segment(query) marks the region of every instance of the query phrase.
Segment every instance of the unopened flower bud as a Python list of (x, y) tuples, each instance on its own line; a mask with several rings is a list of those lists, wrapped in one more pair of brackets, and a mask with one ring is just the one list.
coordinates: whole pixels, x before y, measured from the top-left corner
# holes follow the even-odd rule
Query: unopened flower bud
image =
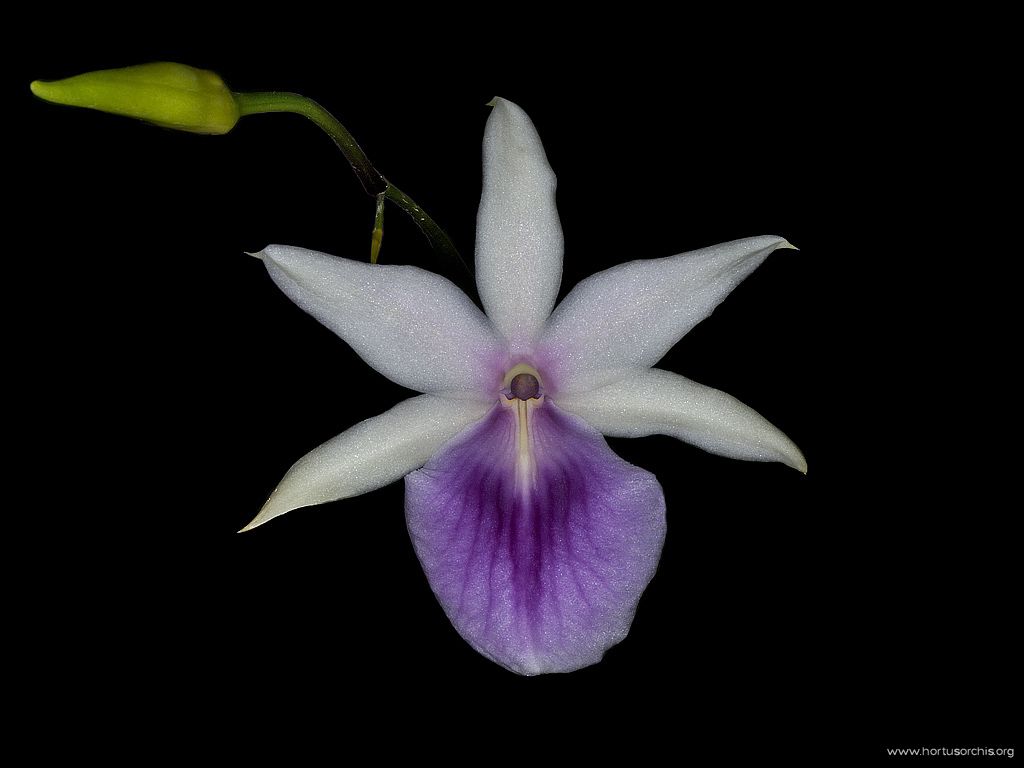
[(48, 101), (71, 106), (83, 107), (140, 119), (168, 128), (204, 134), (225, 134), (233, 128), (239, 117), (239, 109), (231, 92), (216, 73), (175, 63), (159, 62), (117, 69), (95, 71), (52, 82), (35, 81), (31, 83), (32, 93)]

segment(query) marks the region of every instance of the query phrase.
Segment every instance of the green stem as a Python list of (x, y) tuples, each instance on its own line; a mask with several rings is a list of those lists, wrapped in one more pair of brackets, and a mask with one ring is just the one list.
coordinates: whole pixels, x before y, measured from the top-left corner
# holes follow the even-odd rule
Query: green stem
[(278, 113), (292, 113), (302, 115), (313, 122), (333, 139), (348, 161), (368, 195), (375, 196), (385, 191), (387, 182), (374, 167), (356, 141), (343, 125), (318, 103), (298, 94), (286, 92), (252, 92), (250, 93), (233, 93), (240, 117), (255, 114)]
[(255, 114), (278, 113), (292, 113), (302, 115), (314, 123), (332, 138), (343, 154), (367, 193), (378, 200), (375, 234), (377, 248), (371, 247), (374, 257), (379, 249), (380, 238), (376, 231), (381, 228), (383, 214), (381, 204), (382, 196), (405, 211), (417, 225), (437, 252), (458, 263), (469, 272), (468, 266), (445, 232), (426, 212), (404, 193), (388, 181), (372, 164), (362, 149), (343, 125), (323, 107), (309, 98), (291, 92), (250, 92), (246, 93), (233, 93), (240, 117)]
[(413, 220), (437, 252), (447, 257), (453, 264), (457, 263), (472, 276), (472, 271), (443, 229), (407, 195), (388, 181), (385, 197), (406, 212)]

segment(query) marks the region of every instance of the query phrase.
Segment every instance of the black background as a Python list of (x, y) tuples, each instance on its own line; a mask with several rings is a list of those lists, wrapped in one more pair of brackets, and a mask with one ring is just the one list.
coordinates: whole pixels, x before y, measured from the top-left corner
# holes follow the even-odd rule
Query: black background
[[(566, 749), (614, 745), (643, 751), (667, 740), (687, 754), (802, 760), (801, 749), (867, 762), (888, 746), (1008, 744), (1010, 573), (1015, 551), (1004, 506), (973, 492), (977, 451), (958, 449), (914, 375), (930, 356), (936, 322), (915, 304), (927, 283), (917, 252), (894, 246), (911, 225), (888, 208), (899, 180), (885, 175), (879, 120), (897, 133), (905, 104), (899, 82), (824, 44), (769, 45), (693, 28), (666, 42), (608, 30), (568, 46), (566, 34), (535, 32), (518, 41), (488, 34), (393, 33), (373, 16), (316, 43), (283, 30), (166, 38), (144, 29), (112, 40), (85, 33), (40, 38), (18, 68), (15, 162), (32, 161), (18, 186), (15, 229), (25, 237), (9, 270), (14, 354), (23, 360), (30, 499), (21, 506), (13, 591), (35, 710), (87, 716), (99, 691), (114, 697), (118, 714), (160, 739), (165, 708), (180, 735), (252, 726), (315, 710), (309, 731), (347, 740), (364, 720), (402, 728), (437, 715), (436, 739), (457, 742), (468, 729), (501, 743), (507, 734), (563, 733)], [(401, 482), (358, 498), (295, 512), (247, 535), (237, 535), (294, 460), (327, 439), (411, 394), (370, 370), (347, 346), (286, 300), (247, 252), (282, 242), (365, 259), (374, 208), (328, 138), (297, 116), (252, 116), (223, 138), (188, 135), (33, 100), (27, 82), (151, 60), (176, 60), (216, 70), (236, 90), (296, 90), (321, 102), (348, 127), (380, 170), (433, 214), (467, 258), (472, 256), (485, 104), (496, 93), (518, 102), (534, 119), (559, 179), (558, 203), (567, 245), (562, 295), (582, 277), (627, 259), (664, 256), (752, 234), (782, 234), (802, 250), (778, 252), (670, 353), (661, 365), (741, 398), (794, 438), (809, 460), (806, 478), (782, 465), (733, 462), (662, 437), (609, 441), (619, 454), (659, 476), (667, 498), (669, 534), (658, 573), (641, 602), (631, 634), (600, 665), (569, 675), (519, 679), (476, 654), (456, 635), (431, 593), (405, 533)], [(465, 275), (436, 262), (422, 237), (396, 208), (387, 209), (382, 261), (434, 268), (471, 290)]]

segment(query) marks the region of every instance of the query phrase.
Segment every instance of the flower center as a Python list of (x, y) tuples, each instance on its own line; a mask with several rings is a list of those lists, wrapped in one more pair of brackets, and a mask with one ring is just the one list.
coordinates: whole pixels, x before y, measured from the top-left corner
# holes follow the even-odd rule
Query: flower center
[(532, 483), (536, 467), (533, 451), (533, 437), (531, 433), (531, 411), (544, 405), (542, 379), (537, 370), (528, 365), (520, 363), (510, 369), (506, 374), (503, 382), (504, 386), (499, 400), (502, 405), (513, 410), (516, 426), (516, 451), (517, 479), (522, 488)]
[(510, 384), (511, 394), (516, 398), (523, 400), (536, 399), (539, 393), (540, 386), (536, 377), (529, 373), (520, 373), (513, 378)]
[(519, 400), (524, 401), (542, 399), (543, 395), (542, 378), (536, 369), (524, 363), (520, 363), (511, 368), (506, 374), (503, 383), (504, 387), (503, 391), (504, 397), (508, 400)]

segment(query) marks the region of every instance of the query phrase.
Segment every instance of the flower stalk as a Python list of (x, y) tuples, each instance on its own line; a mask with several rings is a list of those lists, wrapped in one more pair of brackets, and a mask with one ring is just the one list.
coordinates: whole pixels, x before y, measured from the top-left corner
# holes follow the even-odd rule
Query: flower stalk
[(242, 117), (259, 114), (282, 113), (298, 114), (308, 119), (329, 135), (341, 151), (367, 194), (376, 199), (375, 224), (371, 239), (371, 263), (377, 264), (383, 233), (383, 202), (387, 200), (402, 209), (414, 222), (437, 253), (472, 273), (445, 231), (417, 204), (376, 169), (349, 131), (327, 110), (312, 99), (291, 92), (231, 92), (216, 73), (176, 63), (158, 62), (118, 69), (95, 71), (53, 82), (35, 81), (30, 86), (34, 94), (50, 102), (93, 109), (140, 119), (164, 127), (197, 133), (222, 134), (230, 132)]
[(315, 101), (299, 94), (287, 92), (237, 92), (233, 94), (241, 117), (257, 114), (280, 113), (297, 114), (307, 118), (332, 138), (343, 154), (368, 195), (377, 198), (375, 225), (371, 245), (371, 263), (376, 263), (383, 232), (383, 209), (381, 196), (401, 208), (415, 223), (435, 251), (462, 266), (468, 272), (469, 268), (446, 233), (419, 205), (382, 175), (374, 166), (349, 131), (329, 112)]

